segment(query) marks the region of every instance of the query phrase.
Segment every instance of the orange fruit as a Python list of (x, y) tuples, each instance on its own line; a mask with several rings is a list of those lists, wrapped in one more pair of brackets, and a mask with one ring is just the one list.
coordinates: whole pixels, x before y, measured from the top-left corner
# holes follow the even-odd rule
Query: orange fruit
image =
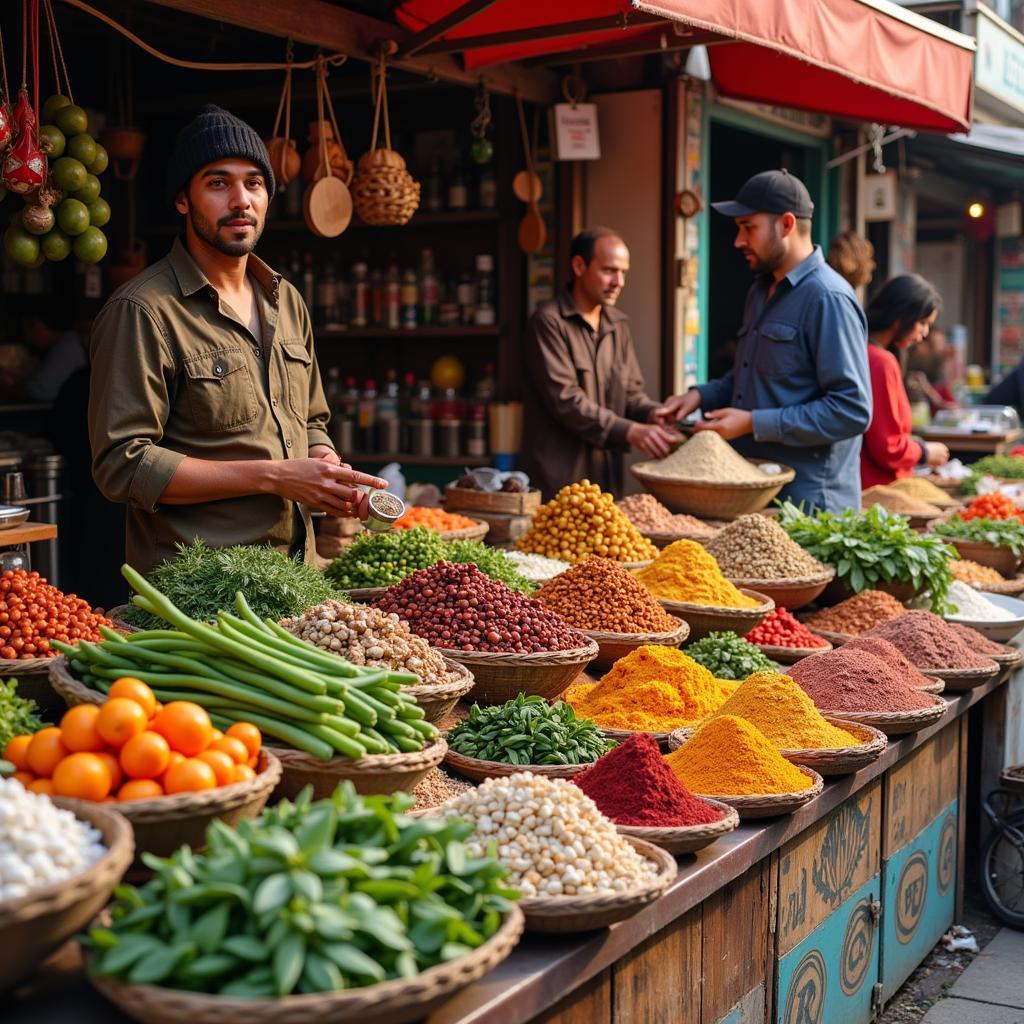
[(102, 705), (96, 725), (100, 735), (110, 746), (119, 749), (130, 739), (145, 730), (148, 719), (142, 706), (133, 700), (126, 698), (109, 699)]
[(10, 777), (19, 781), (26, 789), (34, 782), (36, 777), (30, 771), (19, 770)]
[(213, 727), (208, 714), (203, 708), (193, 702), (175, 701), (164, 706), (153, 719), (152, 728), (166, 739), (172, 749), (192, 758), (209, 746)]
[(122, 677), (115, 681), (111, 686), (108, 692), (108, 698), (124, 698), (133, 700), (140, 704), (146, 713), (147, 719), (152, 718), (156, 711), (156, 699), (150, 687), (140, 680), (132, 677)]
[(184, 755), (172, 749), (169, 756), (168, 766), (159, 780), (162, 786), (166, 786), (166, 777), (171, 768), (185, 760)]
[(41, 778), (31, 781), (26, 788), (31, 792), (51, 796), (55, 795), (54, 783), (49, 779)]
[(155, 779), (165, 772), (169, 764), (171, 751), (166, 739), (156, 732), (144, 731), (130, 739), (121, 749), (119, 757), (120, 766), (128, 777), (134, 779)]
[(233, 765), (233, 771), (234, 775), (233, 782), (240, 782), (252, 780), (256, 777), (256, 773), (253, 768), (246, 764)]
[(54, 792), (58, 795), (93, 801), (102, 801), (109, 795), (111, 786), (110, 773), (103, 761), (93, 753), (85, 752), (77, 752), (68, 755), (55, 768), (52, 779)]
[(164, 792), (163, 788), (155, 779), (133, 779), (126, 782), (120, 787), (117, 796), (119, 802), (148, 799), (163, 796)]
[(244, 744), (250, 757), (257, 755), (261, 749), (262, 741), (261, 733), (255, 725), (245, 722), (238, 722), (230, 726), (226, 735), (239, 740)]
[(117, 756), (107, 751), (99, 751), (96, 756), (106, 765), (111, 781), (111, 792), (115, 792), (120, 786), (124, 778), (124, 774), (120, 766)]
[(247, 766), (255, 770), (258, 766), (259, 758), (258, 754), (250, 757), (246, 762)]
[(230, 736), (226, 736), (221, 739), (216, 741), (209, 746), (211, 750), (221, 751), (225, 753), (237, 764), (243, 764), (248, 761), (250, 754), (245, 745), (241, 740)]
[(164, 785), (166, 793), (171, 794), (182, 792), (192, 792), (216, 788), (217, 784), (216, 776), (212, 767), (207, 763), (197, 758), (186, 758), (169, 769), (166, 774)]
[(28, 770), (27, 751), (32, 738), (30, 734), (14, 736), (3, 750), (3, 758), (11, 763), (20, 771)]
[(69, 753), (63, 743), (60, 729), (56, 727), (47, 727), (34, 734), (27, 749), (26, 759), (28, 764), (28, 769), (38, 776), (49, 777), (62, 759)]
[(215, 727), (214, 727), (211, 734), (211, 743), (223, 737), (225, 734)]
[(100, 714), (100, 707), (92, 704), (81, 704), (69, 709), (62, 718), (60, 724), (62, 741), (70, 752), (97, 752), (104, 749), (105, 743), (97, 730), (97, 720)]
[(218, 786), (228, 785), (234, 781), (234, 770), (236, 766), (229, 755), (219, 750), (206, 750), (198, 755), (198, 759), (204, 761), (213, 768)]

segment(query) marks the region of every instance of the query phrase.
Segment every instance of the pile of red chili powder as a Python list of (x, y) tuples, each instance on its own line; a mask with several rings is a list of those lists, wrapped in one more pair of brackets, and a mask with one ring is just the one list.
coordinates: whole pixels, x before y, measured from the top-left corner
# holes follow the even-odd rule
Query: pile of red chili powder
[(709, 823), (721, 820), (723, 813), (692, 794), (670, 769), (661, 754), (657, 740), (648, 733), (635, 733), (627, 740), (600, 758), (591, 768), (572, 779), (594, 802), (602, 813), (617, 824), (644, 827), (676, 827)]
[(923, 675), (901, 652), (888, 641), (876, 636), (861, 636), (846, 643), (845, 649), (863, 651), (878, 658), (888, 664), (904, 678), (914, 688), (920, 689), (934, 684), (936, 680)]
[(874, 712), (883, 713), (912, 711), (931, 707), (934, 703), (931, 695), (923, 692), (906, 680), (905, 674), (874, 654), (853, 648), (848, 644), (829, 652), (808, 656), (789, 668), (789, 674), (811, 698), (818, 709), (824, 712)]
[(887, 640), (901, 652), (908, 660), (921, 669), (952, 669), (993, 668), (991, 660), (977, 653), (943, 619), (926, 610), (914, 610), (870, 630), (866, 635)]

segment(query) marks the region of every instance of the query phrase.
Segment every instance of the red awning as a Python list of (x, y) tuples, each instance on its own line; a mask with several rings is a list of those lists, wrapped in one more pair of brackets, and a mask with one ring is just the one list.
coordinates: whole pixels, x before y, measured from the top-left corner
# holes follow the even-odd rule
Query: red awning
[(725, 96), (916, 129), (953, 132), (968, 128), (971, 123), (973, 40), (884, 0), (593, 0), (406, 0), (395, 10), (400, 24), (421, 36), (417, 53), (460, 51), (468, 68), (527, 59), (584, 53), (593, 57), (708, 43), (713, 79)]

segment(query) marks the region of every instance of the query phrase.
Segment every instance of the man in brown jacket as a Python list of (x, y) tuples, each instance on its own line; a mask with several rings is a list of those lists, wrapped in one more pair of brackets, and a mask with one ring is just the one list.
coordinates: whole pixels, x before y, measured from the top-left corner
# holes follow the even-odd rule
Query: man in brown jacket
[(615, 307), (629, 268), (629, 252), (623, 240), (609, 228), (595, 227), (583, 231), (573, 239), (570, 252), (572, 281), (554, 300), (541, 304), (531, 317), (524, 339), (524, 427), (521, 465), (547, 498), (564, 485), (586, 478), (617, 494), (622, 489), (622, 455), (632, 445), (653, 459), (666, 456), (676, 435), (669, 427), (663, 407), (646, 394), (626, 315)]
[(176, 554), (175, 545), (203, 537), (211, 547), (263, 543), (311, 559), (314, 549), (310, 509), (366, 519), (366, 494), (355, 485), (386, 487), (385, 481), (356, 472), (339, 460), (326, 430), (329, 414), (319, 375), (309, 314), (297, 290), (252, 253), (263, 229), (274, 182), (266, 148), (254, 129), (222, 109), (209, 105), (178, 135), (168, 168), (168, 199), (185, 218), (184, 231), (169, 254), (114, 293), (97, 317), (92, 331), (89, 427), (95, 481), (108, 500), (127, 504), (126, 557), (142, 573)]

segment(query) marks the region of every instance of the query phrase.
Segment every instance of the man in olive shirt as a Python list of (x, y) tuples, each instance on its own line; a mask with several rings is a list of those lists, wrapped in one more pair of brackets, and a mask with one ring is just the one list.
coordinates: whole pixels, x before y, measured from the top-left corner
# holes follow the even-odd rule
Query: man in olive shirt
[(202, 538), (212, 546), (264, 543), (311, 558), (314, 547), (310, 508), (338, 516), (367, 517), (366, 495), (354, 485), (387, 486), (384, 481), (357, 473), (339, 460), (326, 431), (329, 413), (320, 381), (309, 314), (296, 290), (253, 254), (275, 186), (266, 148), (253, 128), (218, 107), (208, 106), (179, 135), (168, 166), (168, 199), (185, 218), (185, 230), (169, 254), (114, 293), (98, 315), (92, 331), (89, 427), (95, 481), (108, 500), (127, 503), (127, 561), (143, 573), (175, 554), (175, 545)]

